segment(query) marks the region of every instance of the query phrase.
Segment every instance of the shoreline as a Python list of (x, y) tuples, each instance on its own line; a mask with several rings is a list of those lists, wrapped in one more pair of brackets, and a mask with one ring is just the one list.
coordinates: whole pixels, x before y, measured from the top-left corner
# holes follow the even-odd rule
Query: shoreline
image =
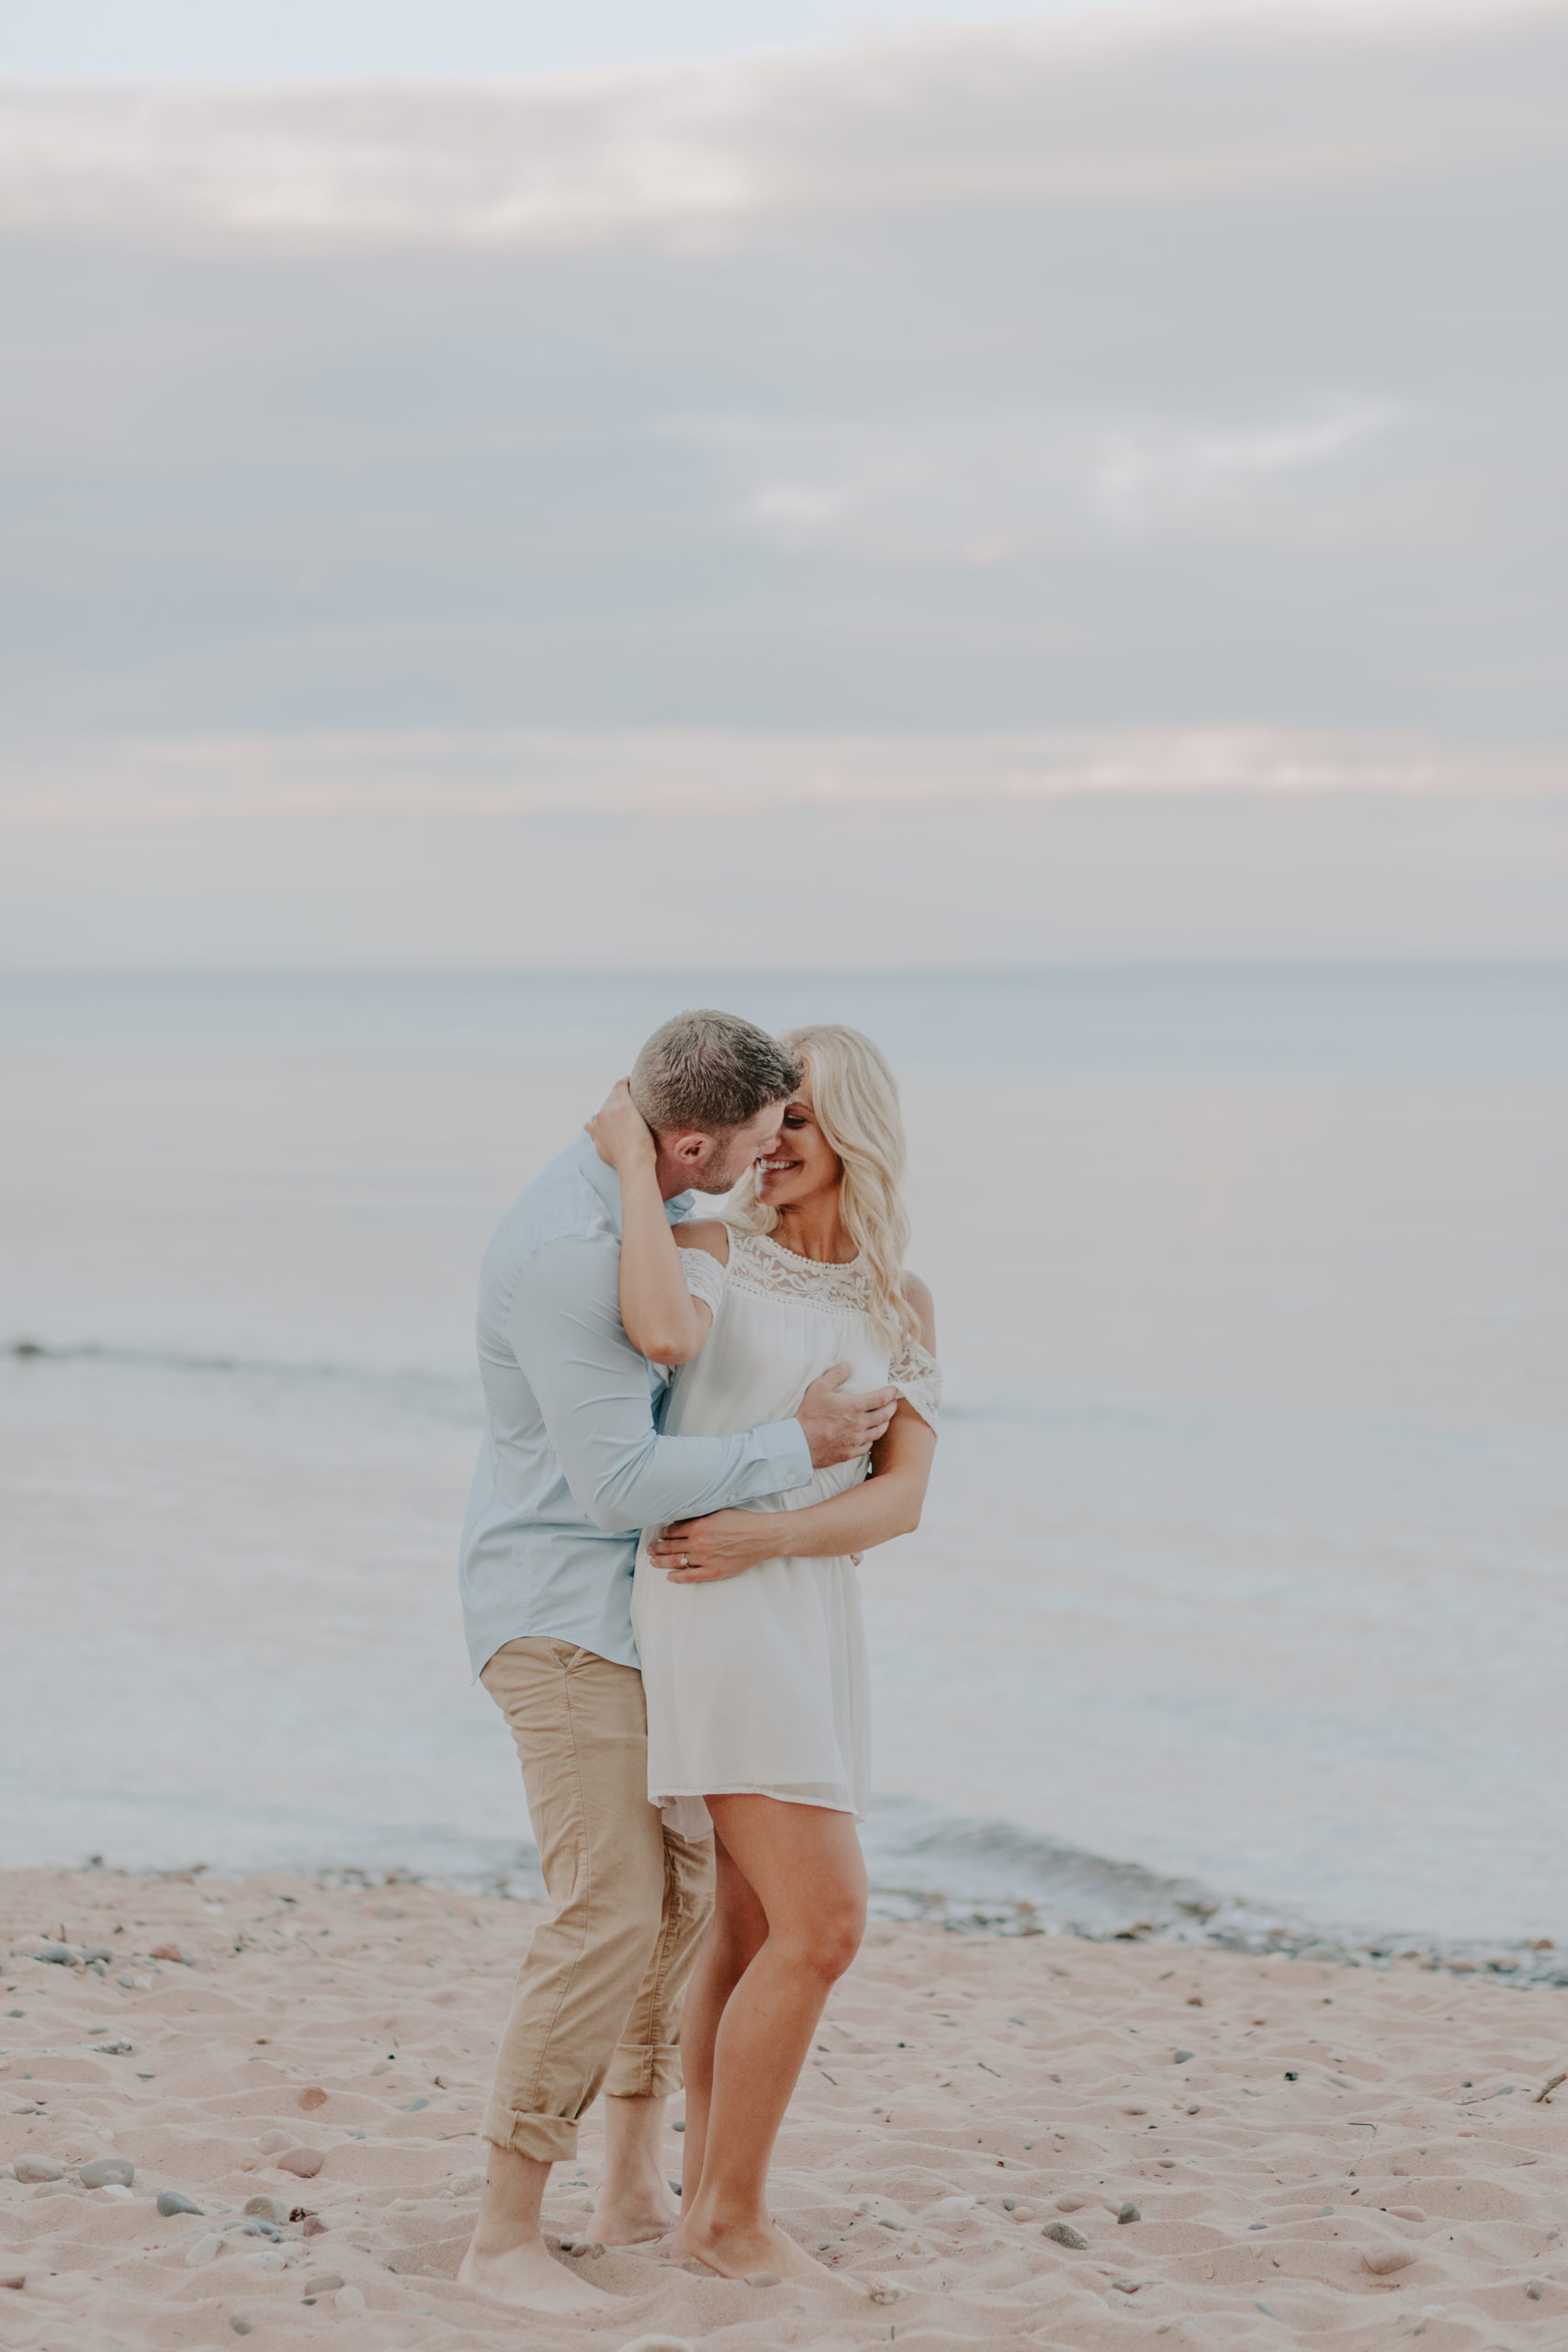
[[(1360, 1925), (1330, 1927), (1285, 1906), (1210, 1891), (1195, 1879), (1163, 1876), (1142, 1864), (1100, 1856), (999, 1819), (947, 1815), (925, 1800), (900, 1798), (893, 1802), (925, 1819), (953, 1852), (982, 1850), (987, 1841), (1032, 1848), (1074, 1888), (1045, 1897), (1007, 1891), (959, 1893), (922, 1884), (917, 1870), (901, 1871), (908, 1883), (889, 1883), (892, 1867), (908, 1857), (876, 1851), (875, 1815), (869, 1826), (870, 1917), (884, 1925), (921, 1925), (958, 1934), (1008, 1939), (1054, 1936), (1093, 1944), (1151, 1945), (1179, 1951), (1210, 1950), (1382, 1970), (1404, 1962), (1457, 1975), (1479, 1975), (1521, 1990), (1568, 1987), (1568, 1945), (1551, 1935), (1491, 1937), (1381, 1930)], [(117, 1875), (163, 1883), (260, 1880), (281, 1875), (323, 1888), (353, 1891), (418, 1886), (438, 1893), (528, 1905), (544, 1901), (534, 1848), (521, 1840), (503, 1842), (504, 1861), (451, 1871), (390, 1864), (286, 1862), (230, 1868), (200, 1861), (183, 1867), (107, 1865), (96, 1855), (85, 1865), (0, 1866), (0, 1883), (31, 1869), (89, 1879)], [(967, 1853), (961, 1874), (974, 1873)]]
[[(452, 2284), (477, 2196), (479, 2112), (516, 1963), (537, 1905), (405, 1879), (333, 1885), (272, 1871), (243, 1879), (96, 1870), (0, 1872), (6, 2018), (0, 2020), (0, 2266), (9, 2343), (84, 2352), (212, 2352), (234, 2333), (303, 2346), (329, 2325), (346, 2352), (511, 2347), (627, 2346), (651, 2334), (739, 2352), (882, 2343), (935, 2352), (972, 2341), (1084, 2352), (1146, 2335), (1170, 2351), (1310, 2341), (1371, 2352), (1396, 2324), (1435, 2352), (1561, 2345), (1568, 2334), (1568, 2090), (1539, 2095), (1568, 2061), (1568, 1989), (1542, 1984), (1529, 2002), (1502, 1999), (1508, 1978), (1394, 1958), (1364, 1966), (1150, 1937), (1097, 1941), (1041, 1932), (999, 1936), (878, 1920), (831, 2003), (782, 2138), (774, 2187), (780, 2220), (845, 2278), (892, 2300), (851, 2304), (831, 2282), (753, 2290), (661, 2264), (655, 2250), (566, 2253), (616, 2301), (592, 2323), (509, 2316)], [(569, 2242), (596, 2181), (601, 2132), (591, 2112), (578, 2165), (557, 2170), (546, 2219)], [(243, 2207), (258, 2194), (310, 2217), (247, 2236)], [(84, 2187), (79, 2165), (107, 2154), (130, 2160), (130, 2186)], [(17, 2158), (56, 2165), (59, 2179), (17, 2180)], [(168, 2189), (203, 2211), (161, 2217), (153, 2200)], [(75, 1958), (29, 1958), (56, 1940)]]

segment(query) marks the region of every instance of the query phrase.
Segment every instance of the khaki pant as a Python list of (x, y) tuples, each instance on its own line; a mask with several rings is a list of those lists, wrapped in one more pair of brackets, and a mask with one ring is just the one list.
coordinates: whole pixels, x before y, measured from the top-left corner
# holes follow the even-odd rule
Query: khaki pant
[(640, 1674), (562, 1640), (528, 1636), (502, 1645), (479, 1678), (505, 1715), (520, 1756), (528, 1808), (554, 1917), (536, 1929), (521, 1967), (481, 2132), (489, 2141), (547, 2163), (575, 2154), (578, 2121), (602, 2088), (615, 2096), (660, 2097), (681, 2086), (677, 2032), (684, 1991), (713, 1901), (714, 1846), (669, 1834), (647, 1796), (645, 1702)]

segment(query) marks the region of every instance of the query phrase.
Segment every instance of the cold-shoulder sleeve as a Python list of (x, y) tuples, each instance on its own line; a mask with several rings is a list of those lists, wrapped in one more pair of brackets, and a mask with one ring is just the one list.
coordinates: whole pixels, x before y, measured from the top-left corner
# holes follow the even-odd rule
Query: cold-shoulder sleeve
[(936, 1359), (917, 1340), (907, 1338), (902, 1350), (890, 1367), (887, 1380), (935, 1432), (942, 1397), (942, 1374)]
[(724, 1270), (706, 1250), (698, 1247), (682, 1247), (679, 1252), (682, 1273), (689, 1294), (707, 1305), (716, 1317), (724, 1295)]

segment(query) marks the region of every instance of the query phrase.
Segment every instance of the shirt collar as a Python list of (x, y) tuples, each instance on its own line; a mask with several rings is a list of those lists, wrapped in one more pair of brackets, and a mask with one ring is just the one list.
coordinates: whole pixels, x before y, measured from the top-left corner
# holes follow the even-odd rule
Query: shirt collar
[[(591, 1137), (584, 1134), (578, 1138), (576, 1151), (578, 1168), (604, 1204), (617, 1234), (622, 1230), (622, 1208), (618, 1172), (601, 1159)], [(694, 1194), (687, 1190), (664, 1203), (666, 1216), (671, 1227), (687, 1219), (694, 1205)]]

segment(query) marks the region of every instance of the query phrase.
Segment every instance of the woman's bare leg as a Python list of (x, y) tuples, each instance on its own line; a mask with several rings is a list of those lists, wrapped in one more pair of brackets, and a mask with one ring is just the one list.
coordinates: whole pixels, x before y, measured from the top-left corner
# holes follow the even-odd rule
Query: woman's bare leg
[(672, 2251), (734, 2278), (764, 2269), (781, 2275), (818, 2273), (818, 2267), (772, 2222), (766, 2205), (766, 2179), (774, 2143), (831, 1986), (852, 1962), (865, 1927), (866, 1877), (852, 1818), (845, 1814), (761, 1797), (730, 1795), (707, 1799), (722, 1847), (762, 1911), (768, 1932), (719, 2012), (705, 2098), (705, 2144), (695, 2199), (686, 2199)]
[(715, 1912), (702, 1942), (682, 2014), (681, 2034), (682, 2064), (686, 2094), (682, 2163), (682, 2212), (692, 2211), (704, 2167), (713, 2077), (715, 2046), (726, 2005), (768, 1934), (767, 1917), (758, 1898), (716, 1834), (716, 1884)]

